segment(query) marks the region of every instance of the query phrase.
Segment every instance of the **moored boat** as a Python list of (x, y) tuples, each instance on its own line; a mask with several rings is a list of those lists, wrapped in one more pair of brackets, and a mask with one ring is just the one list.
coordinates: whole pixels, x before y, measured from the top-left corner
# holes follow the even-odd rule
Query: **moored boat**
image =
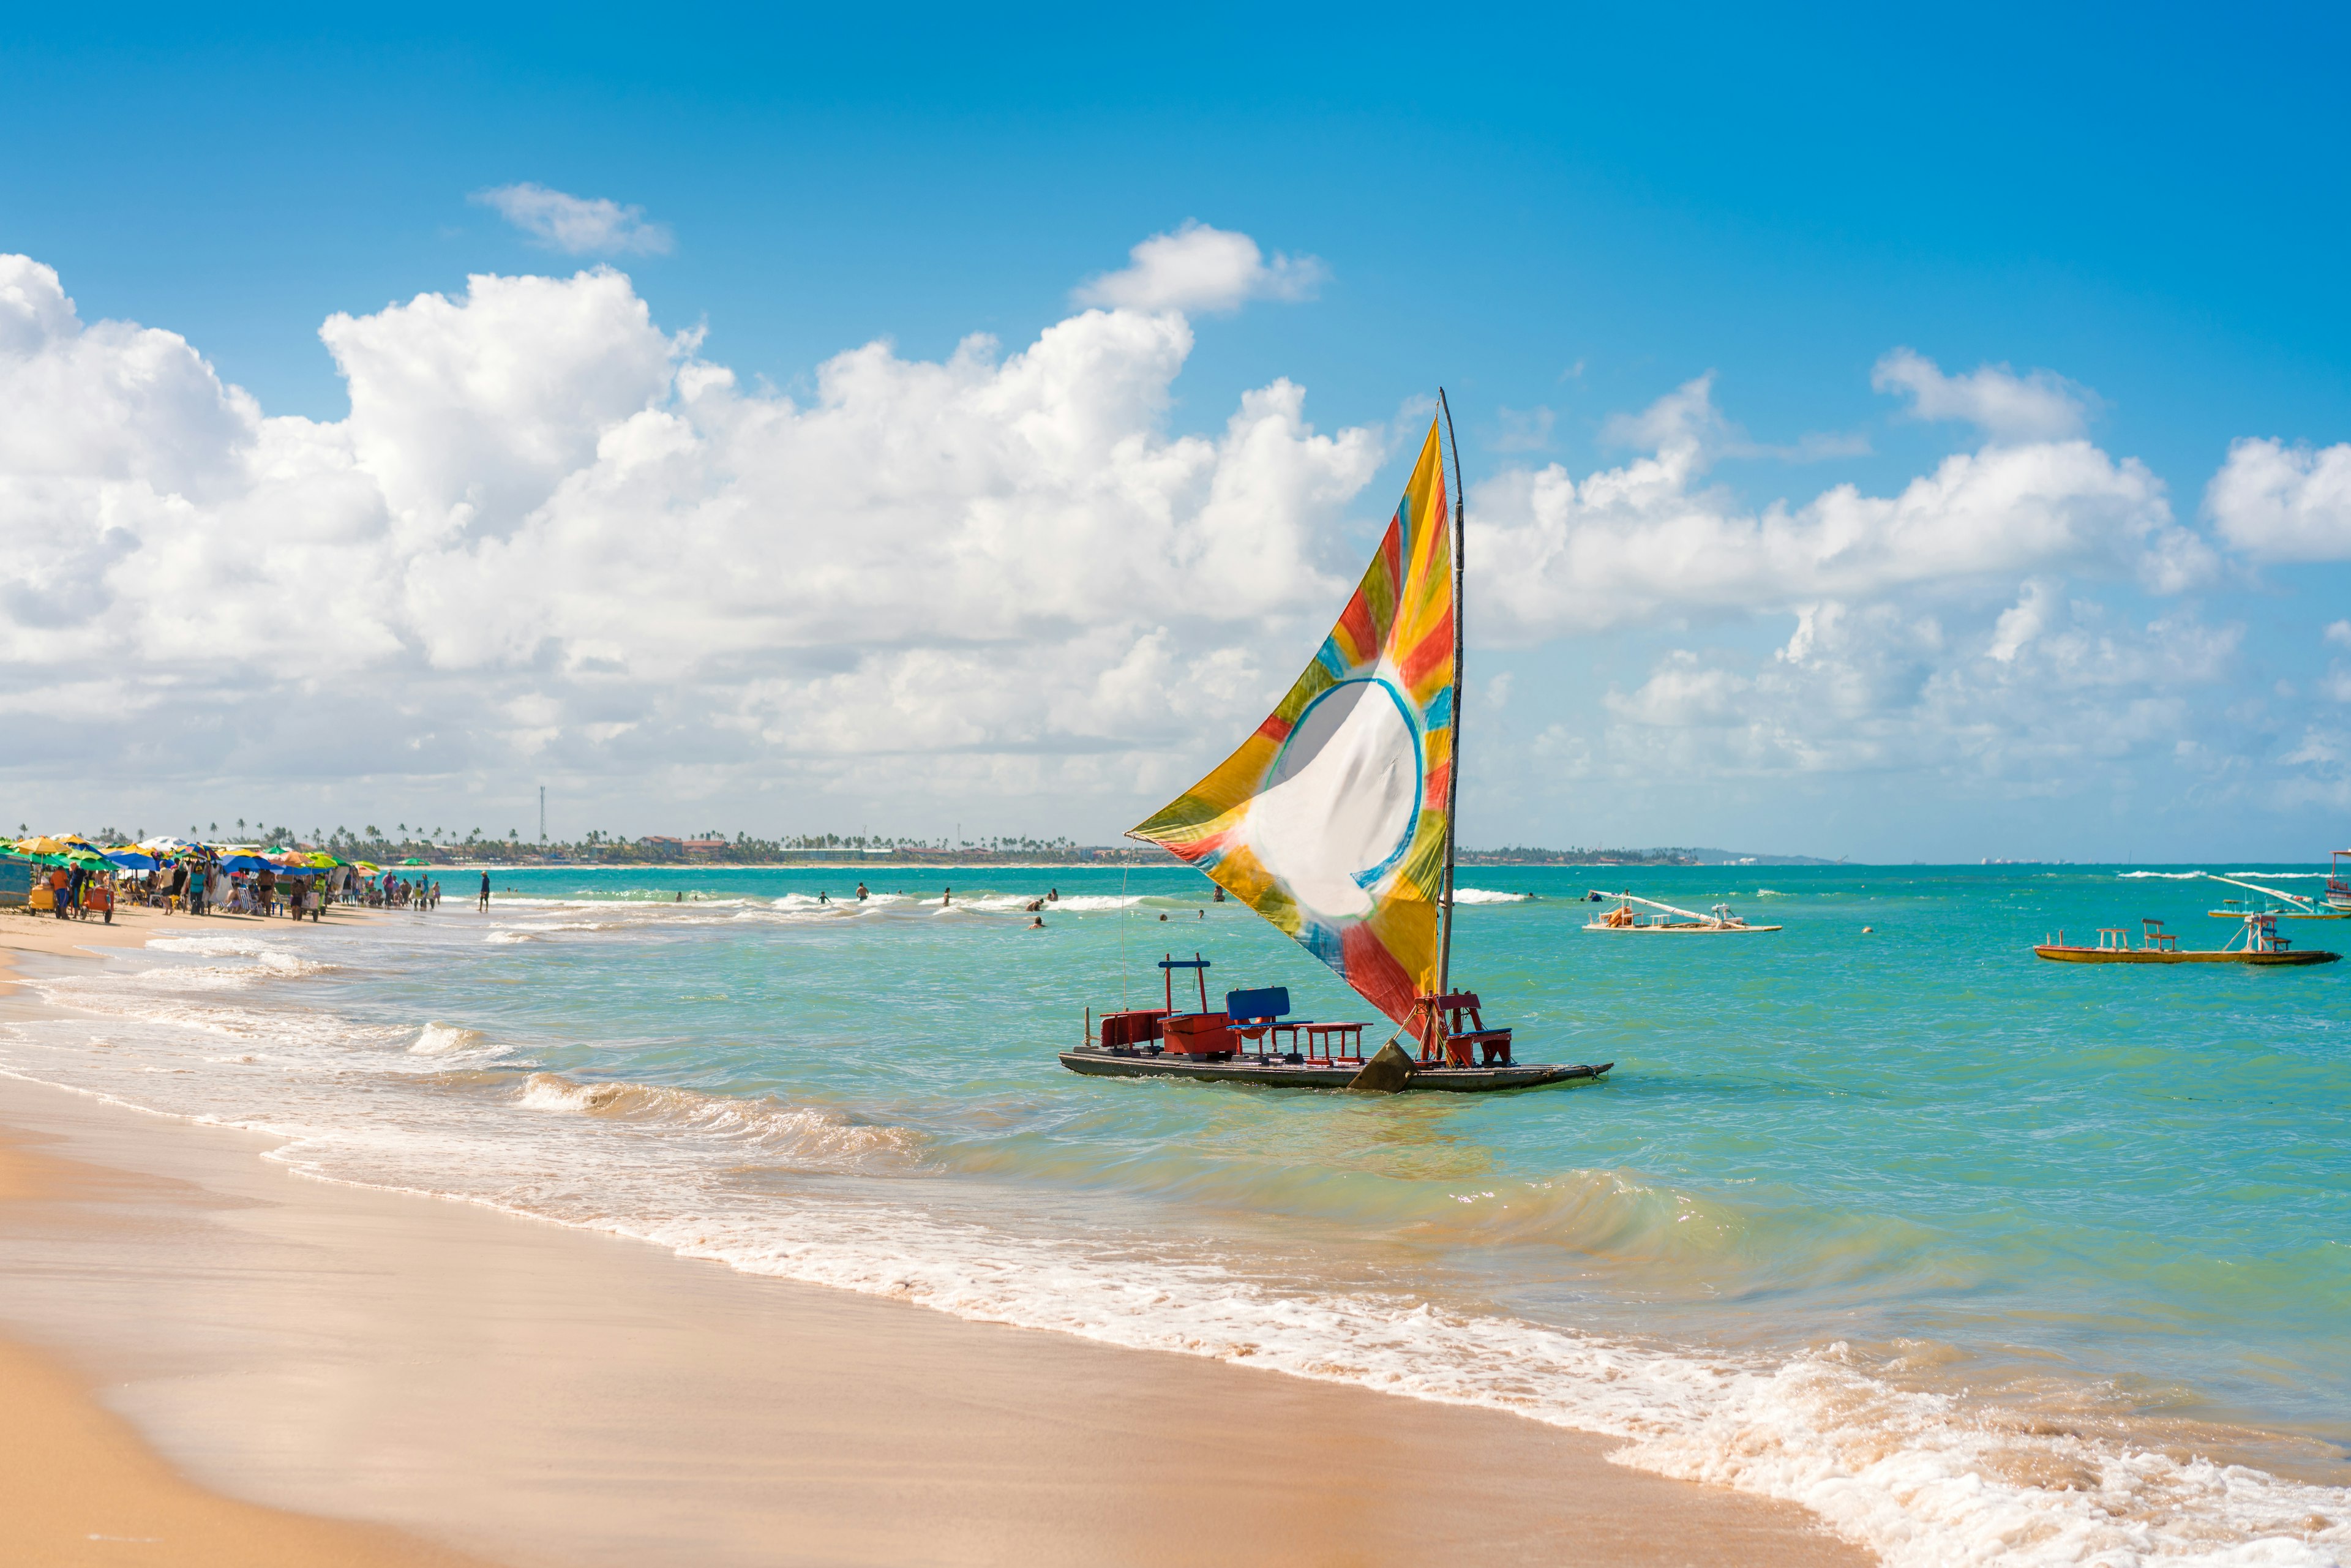
[[(1162, 959), (1165, 1006), (1106, 1013), (1081, 1048), (1059, 1053), (1063, 1066), (1082, 1074), (1374, 1090), (1495, 1091), (1600, 1079), (1614, 1064), (1528, 1064), (1518, 1061), (1513, 1029), (1486, 1026), (1478, 993), (1456, 988), (1451, 967), (1463, 654), (1459, 591), (1465, 551), (1458, 447), (1449, 507), (1444, 458), (1451, 441), (1449, 410), (1440, 390), (1438, 409), (1399, 506), (1355, 591), (1314, 657), (1278, 706), (1226, 761), (1128, 834), (1165, 847), (1303, 946), (1396, 1028), (1385, 1044), (1364, 1056), (1365, 1024), (1295, 1018), (1283, 986), (1233, 989), (1212, 1008), (1205, 957)], [(1176, 973), (1195, 973), (1198, 1009), (1178, 1009)]]
[(2266, 915), (2278, 919), (2351, 919), (2351, 904), (2338, 908), (2311, 898), (2233, 877), (2204, 873), (2208, 879), (2262, 894), (2270, 902), (2259, 906), (2249, 905), (2241, 899), (2222, 899), (2220, 907), (2207, 911), (2212, 917), (2241, 920), (2250, 914)]
[(2230, 964), (2287, 967), (2338, 962), (2340, 954), (2323, 950), (2294, 947), (2291, 940), (2276, 934), (2273, 916), (2261, 912), (2243, 915), (2241, 932), (2219, 950), (2180, 950), (2177, 935), (2165, 932), (2162, 919), (2143, 918), (2140, 945), (2133, 947), (2127, 927), (2100, 928), (2096, 946), (2067, 945), (2061, 931), (2055, 940), (2034, 946), (2035, 956), (2054, 961), (2095, 964)]
[[(1711, 914), (1702, 914), (1657, 901), (1637, 897), (1626, 892), (1615, 894), (1616, 905), (1598, 915), (1583, 927), (1586, 931), (1650, 934), (1728, 934), (1777, 932), (1783, 928), (1777, 925), (1752, 925), (1733, 914), (1727, 904), (1713, 904)], [(1632, 908), (1635, 904), (1659, 913), (1645, 915)]]

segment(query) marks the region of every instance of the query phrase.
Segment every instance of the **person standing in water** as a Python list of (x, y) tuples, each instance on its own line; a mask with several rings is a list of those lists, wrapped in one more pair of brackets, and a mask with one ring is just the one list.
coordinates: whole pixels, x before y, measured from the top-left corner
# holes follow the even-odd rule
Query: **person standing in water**
[(489, 873), (486, 869), (482, 873), (479, 893), (479, 911), (486, 914), (490, 909), (491, 892), (491, 884)]
[(950, 906), (952, 903), (952, 887), (946, 887), (944, 892), (942, 901), (942, 908)]
[(856, 900), (861, 903), (868, 901), (869, 895), (869, 891), (866, 885), (862, 881), (857, 884), (856, 893)]

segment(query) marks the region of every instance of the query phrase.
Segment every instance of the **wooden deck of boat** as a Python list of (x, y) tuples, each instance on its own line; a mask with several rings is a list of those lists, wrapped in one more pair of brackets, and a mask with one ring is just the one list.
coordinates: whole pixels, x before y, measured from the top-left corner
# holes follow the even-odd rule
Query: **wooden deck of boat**
[[(1063, 1067), (1084, 1075), (1127, 1078), (1152, 1077), (1303, 1088), (1345, 1089), (1363, 1064), (1350, 1061), (1336, 1065), (1300, 1064), (1246, 1056), (1219, 1061), (1194, 1061), (1176, 1056), (1114, 1054), (1096, 1046), (1059, 1053)], [(1493, 1068), (1430, 1067), (1415, 1069), (1405, 1090), (1472, 1092), (1525, 1089), (1563, 1082), (1597, 1081), (1614, 1067), (1613, 1061), (1595, 1065), (1529, 1064)]]
[(2341, 955), (2315, 949), (2298, 949), (2278, 952), (2218, 951), (2179, 951), (2147, 949), (2116, 949), (2037, 945), (2032, 951), (2042, 958), (2063, 962), (2105, 964), (2156, 964), (2220, 963), (2259, 966), (2301, 966), (2336, 962)]

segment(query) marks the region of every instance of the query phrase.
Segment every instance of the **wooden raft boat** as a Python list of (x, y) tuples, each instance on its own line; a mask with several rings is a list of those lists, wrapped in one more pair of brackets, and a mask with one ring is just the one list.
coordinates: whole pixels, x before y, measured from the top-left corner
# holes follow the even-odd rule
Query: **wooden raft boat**
[[(1716, 904), (1707, 915), (1654, 900), (1637, 897), (1626, 892), (1614, 895), (1617, 905), (1596, 915), (1582, 928), (1587, 931), (1639, 934), (1746, 934), (1782, 931), (1779, 925), (1751, 925), (1732, 913), (1727, 904)], [(1646, 915), (1631, 908), (1635, 904), (1662, 913)]]
[[(1480, 996), (1454, 985), (1456, 837), (1463, 664), (1460, 583), (1465, 557), (1458, 446), (1449, 507), (1444, 460), (1452, 430), (1442, 389), (1437, 410), (1403, 498), (1357, 588), (1314, 656), (1276, 708), (1224, 763), (1128, 834), (1165, 848), (1304, 947), (1395, 1027), (1395, 1033), (1366, 1060), (1364, 1024), (1296, 1018), (1284, 986), (1231, 989), (1212, 1008), (1204, 957), (1162, 959), (1165, 1006), (1104, 1012), (1098, 1035), (1089, 1009), (1084, 1045), (1058, 1054), (1063, 1066), (1082, 1075), (1374, 1091), (1488, 1092), (1599, 1081), (1614, 1064), (1539, 1065), (1517, 1061), (1511, 1028), (1485, 1026)], [(1176, 970), (1196, 974), (1197, 1011), (1173, 987)]]
[(2338, 908), (2296, 894), (2228, 876), (2205, 872), (2207, 879), (2263, 894), (2270, 902), (2254, 907), (2239, 899), (2222, 899), (2222, 906), (2207, 912), (2211, 917), (2241, 920), (2249, 914), (2263, 914), (2277, 919), (2351, 919), (2351, 906)]
[[(1222, 1060), (1141, 1054), (1096, 1045), (1061, 1052), (1059, 1060), (1071, 1071), (1089, 1076), (1121, 1078), (1156, 1077), (1217, 1082), (1332, 1090), (1352, 1088), (1365, 1063), (1343, 1059), (1336, 1064), (1292, 1063), (1280, 1058), (1241, 1056)], [(1533, 1088), (1581, 1080), (1597, 1080), (1613, 1069), (1614, 1062), (1593, 1065), (1528, 1064), (1497, 1067), (1414, 1066), (1406, 1087), (1415, 1091), (1470, 1092)]]
[(2061, 931), (2055, 940), (2033, 947), (2038, 957), (2062, 962), (2100, 964), (2232, 964), (2262, 967), (2293, 967), (2338, 962), (2340, 954), (2315, 949), (2294, 948), (2289, 939), (2276, 934), (2273, 916), (2262, 912), (2243, 916), (2243, 931), (2231, 942), (2243, 941), (2243, 946), (2227, 946), (2216, 950), (2181, 950), (2177, 936), (2163, 930), (2163, 920), (2142, 919), (2141, 945), (2131, 946), (2127, 928), (2101, 928), (2096, 946), (2067, 945)]

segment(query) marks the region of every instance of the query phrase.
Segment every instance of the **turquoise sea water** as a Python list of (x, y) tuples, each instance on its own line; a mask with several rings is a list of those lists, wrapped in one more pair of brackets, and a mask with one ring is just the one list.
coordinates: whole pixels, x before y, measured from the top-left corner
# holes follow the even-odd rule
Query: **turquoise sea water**
[[(504, 871), (490, 916), (462, 903), (383, 923), (380, 937), (203, 923), (109, 975), (45, 977), (66, 1019), (17, 1024), (0, 1048), (8, 1069), (171, 1111), (287, 1131), (291, 1160), (321, 1173), (485, 1199), (768, 1271), (906, 1296), (946, 1310), (1464, 1400), (1624, 1434), (1631, 1462), (1802, 1499), (1896, 1562), (2344, 1562), (2351, 1524), (2351, 968), (2097, 967), (2036, 961), (2033, 941), (2160, 915), (2193, 947), (2223, 941), (2214, 884), (2117, 867), (1479, 869), (1467, 873), (1455, 967), (1531, 1060), (1616, 1062), (1605, 1083), (1513, 1095), (1393, 1097), (1079, 1079), (1053, 1058), (1081, 1037), (1082, 1011), (1156, 998), (1163, 954), (1207, 956), (1213, 989), (1284, 983), (1308, 1017), (1368, 1016), (1324, 969), (1186, 869), (868, 871), (877, 902), (844, 904), (856, 873), (828, 870)], [(1689, 938), (1585, 933), (1593, 884), (1783, 925), (1780, 933)], [(2351, 922), (2289, 922), (2301, 946), (2351, 946)], [(1019, 905), (1055, 886), (1041, 933)]]

